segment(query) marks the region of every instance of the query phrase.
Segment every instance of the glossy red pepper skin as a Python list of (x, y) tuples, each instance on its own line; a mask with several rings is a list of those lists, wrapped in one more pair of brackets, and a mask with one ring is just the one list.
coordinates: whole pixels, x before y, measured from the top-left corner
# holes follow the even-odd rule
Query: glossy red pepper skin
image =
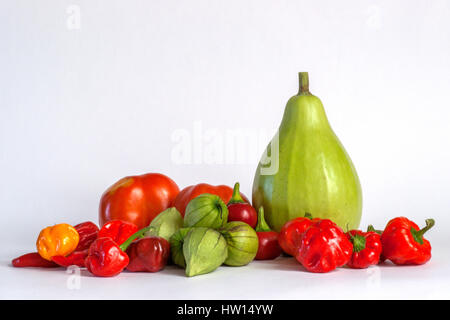
[(119, 245), (126, 241), (131, 235), (138, 231), (138, 227), (132, 223), (120, 220), (113, 220), (103, 225), (103, 227), (99, 230), (98, 234), (98, 238), (108, 237), (115, 241)]
[(318, 218), (312, 218), (310, 214), (306, 213), (304, 217), (295, 218), (285, 223), (285, 224), (280, 231), (278, 239), (279, 244), (283, 251), (288, 255), (295, 256), (298, 250), (301, 240), (303, 233), (314, 223), (321, 220)]
[(99, 230), (98, 226), (92, 222), (91, 221), (87, 221), (74, 226), (74, 227), (77, 231), (79, 235), (79, 242), (77, 247), (74, 251), (82, 251), (89, 248), (93, 241), (97, 238)]
[(50, 268), (54, 268), (59, 267), (59, 265), (51, 261), (42, 258), (38, 252), (34, 252), (26, 254), (25, 254), (16, 258), (12, 260), (12, 266), (15, 267), (31, 267)]
[(85, 265), (90, 272), (96, 276), (103, 277), (111, 277), (121, 273), (125, 269), (129, 262), (129, 257), (111, 237), (98, 237), (91, 245), (88, 252), (88, 255), (85, 260)]
[(258, 220), (258, 216), (256, 210), (249, 203), (244, 200), (240, 194), (239, 188), (239, 184), (238, 182), (234, 184), (233, 194), (230, 200), (227, 205), (228, 211), (229, 211), (228, 218), (228, 222), (235, 221), (240, 221), (248, 224), (253, 228), (255, 228), (257, 224)]
[(347, 265), (351, 268), (360, 269), (367, 268), (372, 265), (376, 265), (379, 263), (380, 257), (382, 251), (381, 236), (375, 232), (363, 232), (359, 230), (352, 230), (346, 233), (348, 239), (353, 243), (353, 252), (351, 257)]
[(256, 260), (271, 260), (276, 258), (280, 256), (282, 252), (281, 248), (278, 242), (278, 233), (274, 231), (268, 231), (264, 232), (256, 232), (259, 240), (259, 244), (257, 253), (255, 257)]
[(246, 203), (236, 203), (234, 204), (228, 205), (228, 212), (229, 210), (228, 220), (229, 222), (234, 221), (239, 221), (244, 222), (251, 226), (252, 228), (256, 228), (257, 218), (256, 212), (255, 210), (250, 204)]
[(76, 251), (72, 253), (65, 257), (63, 256), (54, 256), (51, 258), (53, 262), (60, 266), (64, 267), (68, 267), (72, 265), (75, 265), (79, 267), (85, 267), (85, 260), (88, 255), (89, 250), (87, 249), (83, 249), (85, 250)]
[(151, 236), (149, 237), (142, 238), (130, 244), (126, 252), (128, 254), (130, 261), (126, 269), (132, 272), (156, 272), (162, 270), (166, 265), (170, 256), (170, 245), (168, 241), (161, 237)]
[[(383, 231), (379, 230), (377, 230), (372, 226), (374, 225), (369, 225), (367, 229), (367, 233), (368, 232), (372, 231), (375, 232), (380, 235), (380, 238)], [(385, 262), (386, 258), (384, 257), (382, 253), (381, 252), (380, 257), (378, 264), (383, 264), (381, 263)], [(381, 241), (381, 238), (380, 239)]]
[(259, 208), (257, 223), (255, 230), (257, 234), (258, 238), (258, 249), (257, 253), (255, 257), (256, 260), (271, 260), (276, 258), (281, 255), (282, 251), (279, 245), (278, 240), (278, 233), (271, 230), (265, 220), (263, 207)]
[(426, 239), (422, 235), (434, 225), (434, 219), (426, 219), (427, 226), (425, 228), (421, 229), (412, 221), (404, 217), (398, 217), (389, 221), (384, 230), (381, 236), (381, 240), (383, 248), (382, 254), (387, 259), (398, 265), (420, 265), (426, 263), (431, 259), (431, 247), (430, 242)]
[[(233, 193), (233, 189), (228, 186), (224, 185), (220, 185), (216, 186), (204, 183), (195, 185), (189, 186), (181, 190), (174, 200), (174, 205), (184, 218), (184, 216), (186, 207), (189, 202), (196, 197), (202, 194), (207, 193), (216, 195), (220, 197), (224, 203), (228, 203), (231, 198)], [(245, 202), (249, 202), (247, 198), (242, 194), (241, 195)]]
[(303, 234), (298, 251), (297, 250), (296, 258), (308, 271), (316, 273), (324, 273), (329, 272), (338, 267), (345, 265), (351, 258), (353, 248), (352, 244), (348, 239), (342, 229), (329, 219), (324, 219), (313, 223)]

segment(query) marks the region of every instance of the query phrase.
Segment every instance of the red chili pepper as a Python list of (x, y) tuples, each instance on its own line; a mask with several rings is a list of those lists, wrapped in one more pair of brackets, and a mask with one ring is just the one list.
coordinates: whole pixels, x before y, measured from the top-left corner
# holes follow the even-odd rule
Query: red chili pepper
[(120, 220), (113, 220), (103, 225), (103, 227), (99, 230), (98, 234), (98, 238), (108, 237), (115, 241), (119, 245), (126, 241), (131, 235), (138, 231), (138, 227), (132, 223)]
[(98, 226), (92, 222), (91, 221), (87, 221), (74, 226), (74, 227), (77, 231), (79, 235), (79, 242), (77, 247), (74, 251), (81, 251), (89, 248), (92, 243), (97, 237), (99, 230)]
[(375, 232), (371, 231), (367, 232), (363, 232), (359, 230), (352, 230), (346, 233), (348, 238), (353, 244), (353, 252), (351, 257), (347, 265), (351, 268), (358, 268), (360, 269), (369, 267), (371, 265), (375, 265), (379, 263), (380, 255), (382, 250), (381, 239), (380, 235)]
[(318, 218), (313, 219), (310, 213), (305, 213), (304, 217), (295, 218), (285, 223), (280, 231), (278, 239), (279, 244), (282, 249), (285, 253), (290, 255), (295, 256), (301, 241), (301, 237), (306, 230), (314, 223), (321, 220)]
[(255, 209), (247, 202), (243, 199), (240, 193), (239, 188), (239, 183), (235, 183), (232, 197), (227, 205), (229, 213), (228, 217), (228, 221), (238, 221), (245, 222), (253, 228), (255, 228), (258, 220), (258, 217)]
[(13, 267), (31, 267), (52, 268), (58, 267), (60, 266), (55, 263), (47, 260), (41, 257), (39, 253), (35, 252), (31, 253), (25, 254), (16, 258), (12, 260), (12, 263)]
[(338, 267), (345, 265), (349, 260), (352, 254), (353, 246), (341, 228), (329, 219), (324, 219), (314, 223), (306, 230), (301, 238), (301, 242), (297, 253), (296, 258), (308, 271), (318, 273), (323, 273), (331, 271)]
[(130, 244), (130, 245), (126, 252), (128, 254), (130, 261), (126, 269), (132, 272), (156, 272), (163, 269), (166, 265), (170, 256), (170, 245), (168, 241), (162, 237), (150, 236), (138, 240)]
[(264, 218), (264, 210), (261, 206), (258, 213), (258, 222), (255, 230), (257, 234), (259, 240), (259, 244), (257, 253), (255, 259), (258, 260), (269, 260), (274, 259), (281, 255), (282, 251), (279, 245), (278, 240), (278, 233), (271, 230), (267, 224)]
[(129, 258), (126, 252), (128, 247), (136, 238), (140, 237), (152, 227), (149, 226), (136, 232), (120, 245), (115, 242), (111, 237), (98, 237), (91, 245), (88, 252), (88, 255), (85, 260), (85, 264), (88, 270), (94, 275), (102, 277), (111, 277), (116, 275), (123, 271), (127, 266), (129, 262)]
[(64, 267), (68, 267), (72, 265), (75, 265), (79, 267), (85, 267), (85, 258), (87, 257), (89, 249), (84, 249), (86, 250), (76, 251), (74, 252), (65, 257), (63, 256), (54, 256), (50, 259), (54, 262), (60, 266)]
[(433, 227), (435, 223), (433, 219), (426, 219), (426, 227), (421, 229), (412, 221), (404, 217), (398, 217), (389, 221), (381, 236), (381, 239), (383, 247), (383, 254), (385, 258), (391, 260), (394, 264), (401, 265), (418, 265), (423, 264), (430, 260), (431, 256), (431, 246), (429, 241), (423, 237), (426, 231)]

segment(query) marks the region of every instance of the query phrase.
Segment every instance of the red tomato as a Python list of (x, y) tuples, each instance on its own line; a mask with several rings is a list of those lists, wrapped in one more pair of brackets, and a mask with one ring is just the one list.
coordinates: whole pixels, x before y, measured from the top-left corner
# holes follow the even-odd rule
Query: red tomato
[[(186, 205), (194, 198), (202, 194), (207, 193), (217, 195), (227, 204), (231, 198), (233, 193), (233, 189), (231, 187), (224, 185), (213, 186), (205, 183), (189, 186), (180, 191), (174, 202), (174, 205), (184, 218)], [(249, 202), (247, 198), (241, 194), (241, 195), (246, 202)]]
[(134, 224), (140, 229), (149, 225), (152, 220), (161, 212), (168, 208), (173, 206), (174, 201), (179, 192), (179, 188), (175, 182), (165, 175), (157, 173), (150, 173), (138, 176), (130, 176), (123, 178), (107, 189), (104, 193), (101, 198), (99, 210), (99, 223), (101, 227), (110, 220), (120, 220), (130, 222)]

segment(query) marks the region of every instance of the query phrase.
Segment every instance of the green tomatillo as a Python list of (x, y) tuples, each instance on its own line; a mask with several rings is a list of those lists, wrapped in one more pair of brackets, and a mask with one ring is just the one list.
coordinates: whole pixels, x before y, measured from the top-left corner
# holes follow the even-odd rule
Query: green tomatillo
[(177, 265), (182, 268), (186, 268), (186, 264), (185, 259), (183, 253), (183, 246), (185, 237), (192, 228), (181, 228), (171, 236), (170, 241), (169, 240), (170, 244), (171, 255), (173, 263)]
[(224, 237), (220, 233), (213, 229), (204, 227), (197, 227), (191, 229), (185, 237), (183, 247), (183, 253), (186, 263), (186, 268), (185, 272), (188, 277), (209, 273), (213, 271), (223, 264), (228, 255), (227, 247), (227, 243)]
[(181, 215), (177, 209), (173, 207), (165, 210), (159, 214), (154, 218), (150, 224), (153, 228), (144, 235), (147, 236), (158, 236), (170, 241), (171, 236), (181, 228), (182, 228), (184, 223), (183, 219)]
[(254, 229), (244, 222), (237, 221), (233, 221), (228, 223), (218, 231), (224, 236), (228, 245), (228, 256), (224, 263), (230, 266), (241, 266), (246, 265), (254, 259), (258, 250), (258, 237)]
[(204, 227), (216, 229), (220, 228), (227, 222), (228, 216), (228, 210), (226, 205), (219, 196), (205, 193), (200, 195), (189, 202), (185, 210), (184, 223), (184, 227)]

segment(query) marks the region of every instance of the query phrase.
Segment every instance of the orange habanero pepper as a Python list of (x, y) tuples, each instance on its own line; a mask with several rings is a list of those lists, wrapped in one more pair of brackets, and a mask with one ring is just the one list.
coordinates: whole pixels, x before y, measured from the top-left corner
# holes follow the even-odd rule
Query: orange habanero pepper
[(45, 259), (51, 261), (52, 256), (66, 256), (71, 253), (75, 250), (78, 244), (79, 240), (79, 235), (76, 229), (72, 226), (68, 224), (63, 223), (52, 226), (43, 229), (40, 233), (36, 242), (37, 250), (41, 257)]

